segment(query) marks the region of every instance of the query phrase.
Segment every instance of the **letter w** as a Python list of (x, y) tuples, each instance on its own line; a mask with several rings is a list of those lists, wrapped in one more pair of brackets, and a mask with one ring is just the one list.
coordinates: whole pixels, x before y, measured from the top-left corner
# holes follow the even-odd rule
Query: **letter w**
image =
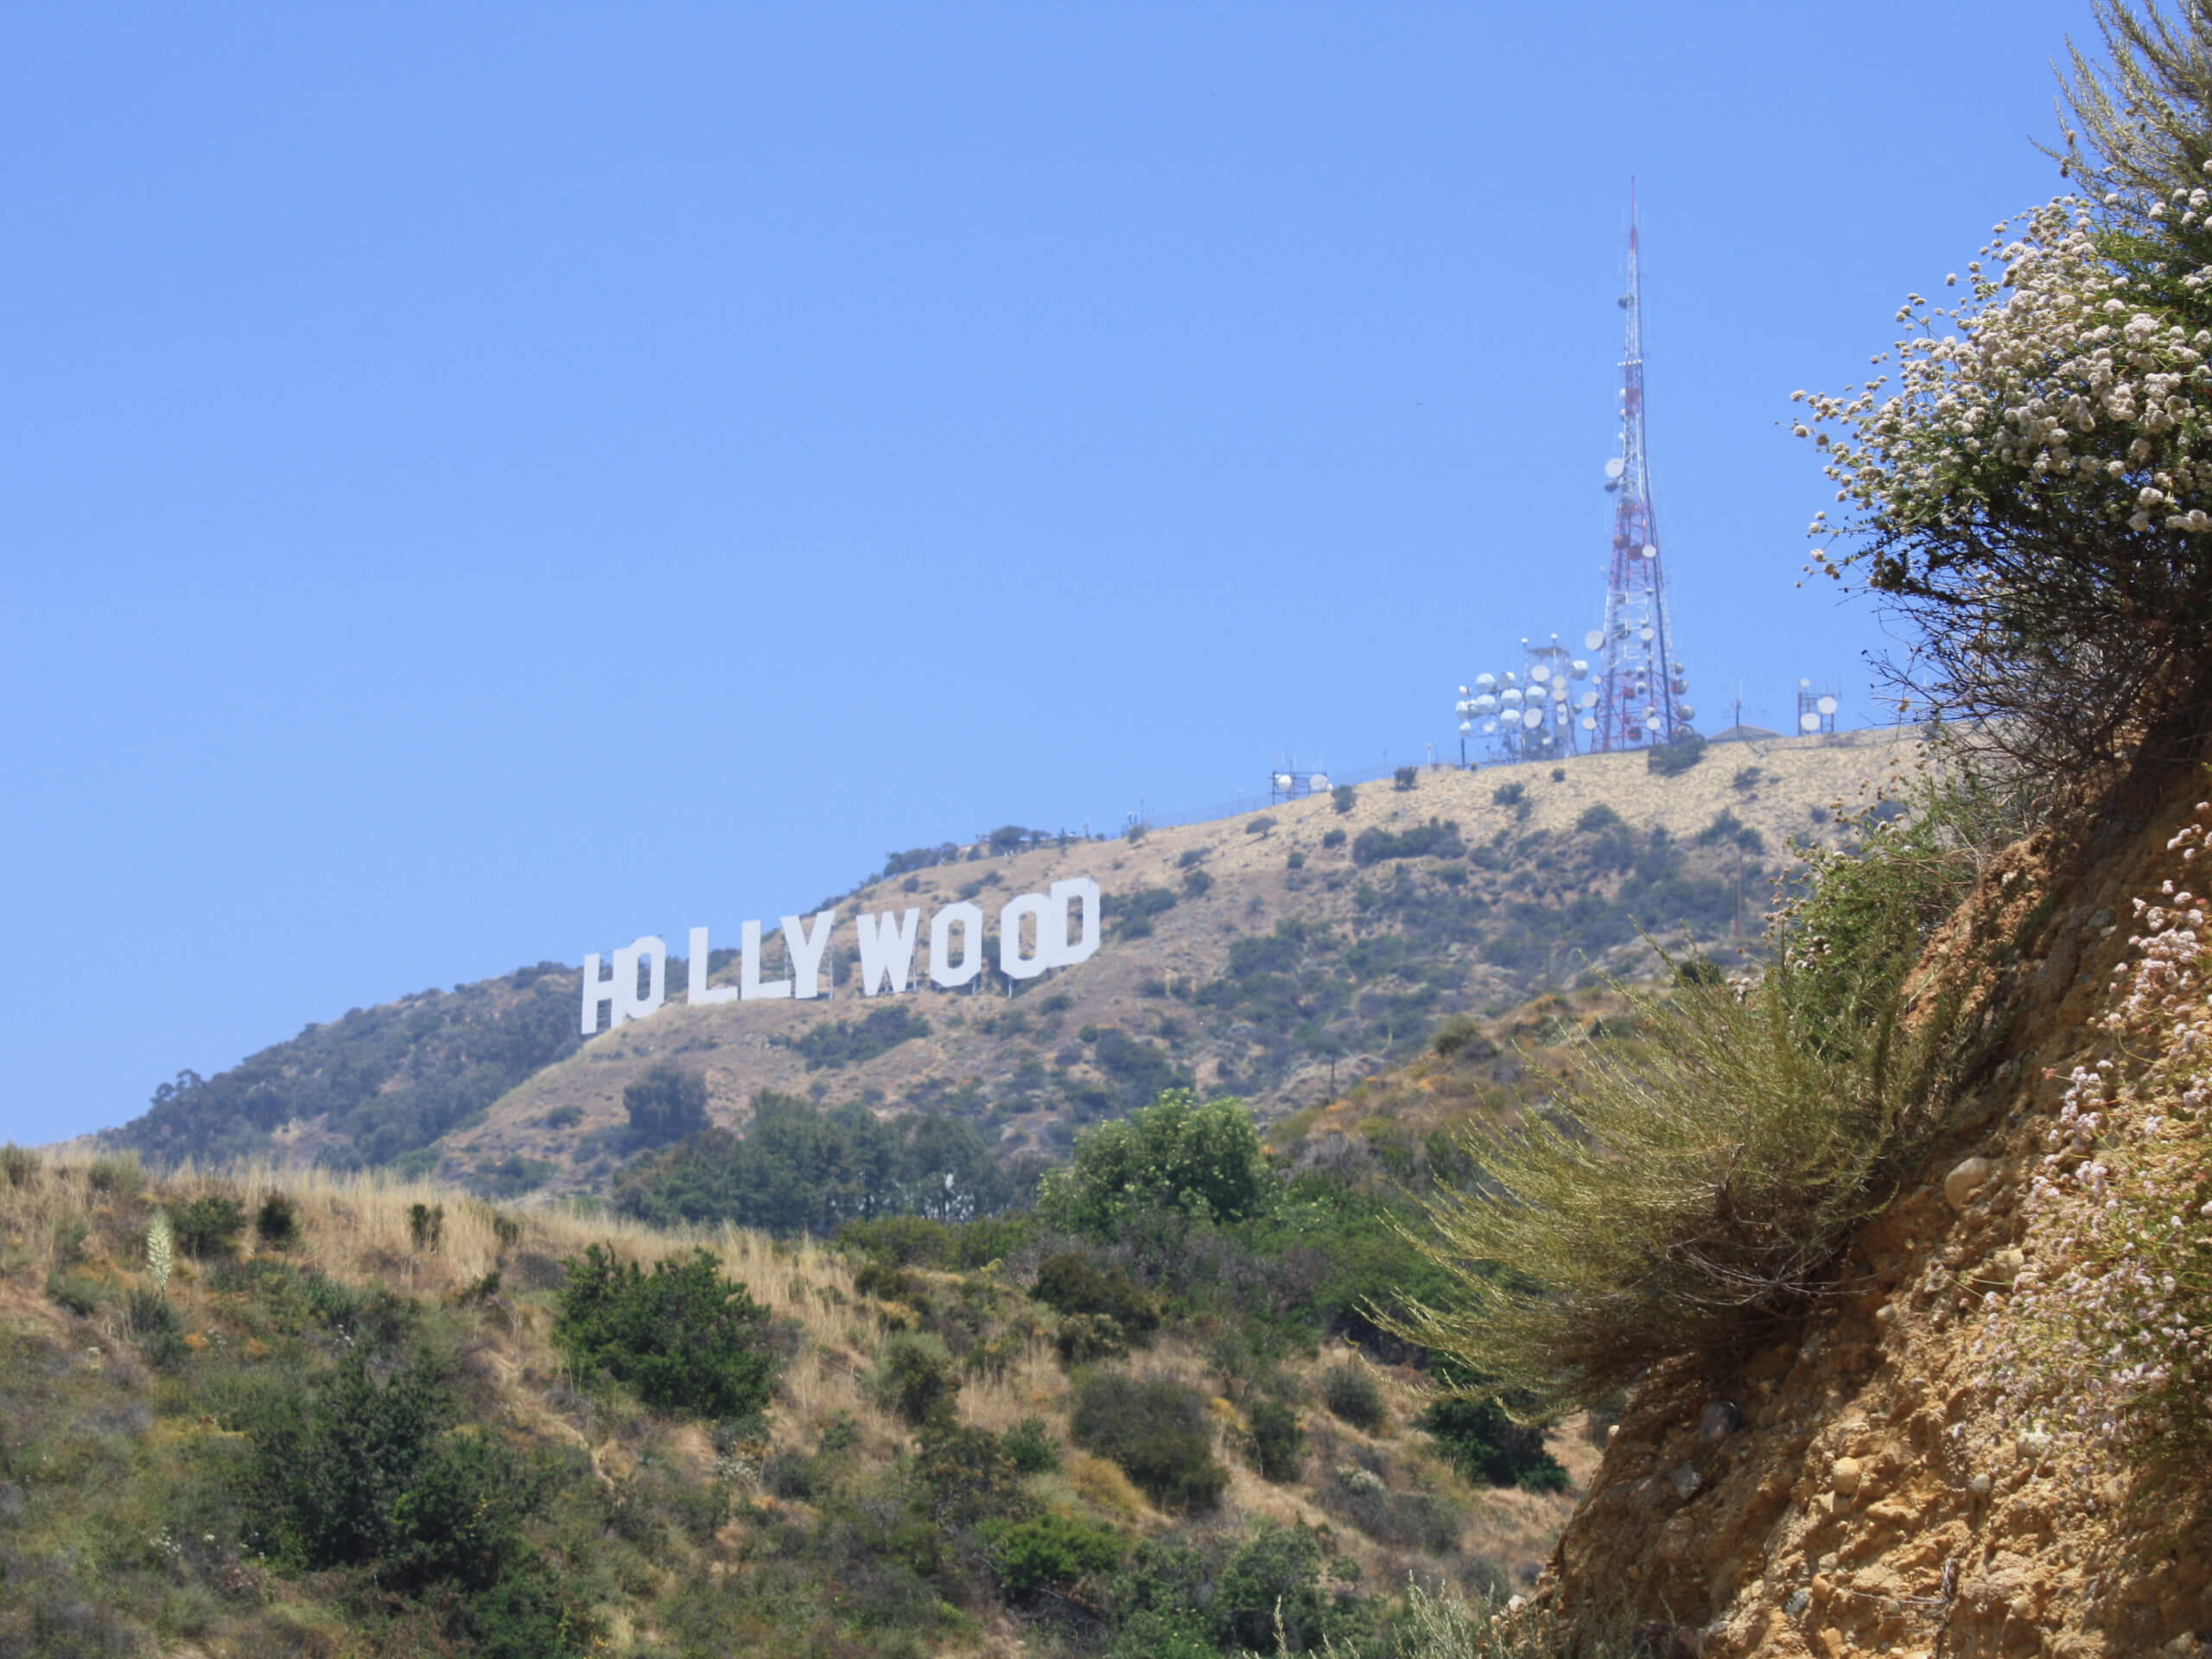
[(881, 989), (900, 994), (907, 989), (918, 932), (919, 908), (910, 908), (896, 918), (889, 912), (875, 917), (863, 912), (856, 916), (861, 968), (861, 993), (864, 995), (881, 995)]

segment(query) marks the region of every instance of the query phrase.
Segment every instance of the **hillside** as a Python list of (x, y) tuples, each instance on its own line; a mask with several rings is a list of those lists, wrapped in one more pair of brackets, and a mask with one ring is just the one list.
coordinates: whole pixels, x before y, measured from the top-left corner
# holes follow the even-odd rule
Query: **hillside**
[(859, 999), (849, 948), (834, 956), (823, 1001), (684, 1006), (685, 963), (671, 963), (669, 1004), (650, 1018), (578, 1040), (576, 970), (550, 964), (345, 1016), (205, 1082), (190, 1078), (111, 1140), (153, 1155), (309, 1157), (342, 1168), (398, 1160), (496, 1195), (601, 1189), (631, 1151), (622, 1093), (655, 1063), (671, 1059), (704, 1076), (711, 1121), (736, 1127), (763, 1089), (875, 1108), (948, 1110), (976, 1125), (1005, 1153), (1062, 1154), (1079, 1125), (1123, 1113), (1177, 1083), (1245, 1095), (1268, 1115), (1301, 1109), (1418, 1051), (1439, 1018), (1510, 1009), (1541, 993), (1650, 970), (1640, 931), (1727, 963), (1751, 940), (1792, 842), (1832, 842), (1837, 803), (1856, 805), (1911, 760), (1907, 740), (1866, 733), (1711, 747), (1694, 767), (1664, 777), (1638, 755), (1580, 757), (1559, 767), (1421, 771), (1412, 789), (1363, 785), (1344, 812), (1327, 797), (1291, 803), (1246, 817), (999, 855), (979, 844), (946, 862), (874, 880), (836, 900), (841, 918), (970, 898), (986, 906), (1070, 876), (1091, 875), (1106, 893), (1105, 945), (1092, 960), (1015, 988), (992, 972), (960, 994), (924, 986), (899, 998)]
[[(1033, 1650), (1203, 1656), (1267, 1646), (1279, 1611), (1303, 1650), (1326, 1636), (1364, 1651), (1413, 1578), (1432, 1590), (1492, 1596), (1535, 1577), (1596, 1456), (1581, 1422), (1553, 1437), (1555, 1465), (1499, 1420), (1444, 1440), (1416, 1428), (1415, 1372), (1370, 1363), (1287, 1312), (1313, 1272), (1268, 1230), (1315, 1224), (1290, 1192), (1246, 1233), (1203, 1225), (1188, 1234), (1208, 1270), (1139, 1290), (1119, 1244), (1056, 1237), (1028, 1223), (880, 1230), (840, 1250), (728, 1229), (668, 1234), (549, 1207), (500, 1211), (451, 1190), (261, 1168), (148, 1183), (129, 1161), (51, 1162), (12, 1151), (0, 1169), (0, 1654), (212, 1659), (467, 1653), (510, 1659), (606, 1652), (665, 1659), (762, 1650), (823, 1656)], [(605, 1326), (604, 1374), (562, 1344), (594, 1273), (593, 1249), (622, 1262), (690, 1262), (701, 1245), (747, 1293), (734, 1356), (662, 1338), (669, 1322), (727, 1307), (728, 1286)], [(1271, 1287), (1260, 1298), (1217, 1274), (1225, 1251)], [(690, 1355), (671, 1370), (626, 1371), (625, 1355)], [(1509, 1459), (1491, 1478), (1466, 1458)], [(1544, 1473), (1521, 1491), (1511, 1467)]]

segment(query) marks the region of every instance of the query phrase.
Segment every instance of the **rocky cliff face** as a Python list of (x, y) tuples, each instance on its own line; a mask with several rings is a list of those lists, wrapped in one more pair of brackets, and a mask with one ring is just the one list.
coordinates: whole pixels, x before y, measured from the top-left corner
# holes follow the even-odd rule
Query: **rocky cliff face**
[[(2211, 813), (2196, 801), (2201, 779), (2154, 811), (2107, 828), (2104, 844), (2062, 860), (2041, 836), (1998, 858), (1927, 960), (1972, 961), (1976, 982), (1966, 1015), (1982, 1023), (1956, 1127), (1885, 1211), (1863, 1229), (1840, 1275), (1843, 1291), (1798, 1330), (1730, 1369), (1684, 1364), (1637, 1391), (1554, 1560), (1544, 1596), (1562, 1605), (1609, 1605), (1640, 1624), (1644, 1649), (1706, 1655), (2146, 1655), (2212, 1651), (2204, 1469), (2129, 1451), (2124, 1415), (2050, 1395), (2024, 1404), (2003, 1361), (2024, 1342), (2015, 1318), (2055, 1284), (2094, 1294), (2100, 1268), (2082, 1265), (2104, 1169), (2152, 1141), (2202, 1173), (2202, 1128), (2146, 1106), (2131, 1124), (2119, 1104), (2082, 1128), (2080, 1099), (2131, 1071), (2158, 1088), (2159, 1033), (2137, 1019), (2158, 925), (2177, 960), (2198, 955), (2186, 885)], [(2169, 1011), (2190, 1001), (2185, 967), (2166, 1001)]]

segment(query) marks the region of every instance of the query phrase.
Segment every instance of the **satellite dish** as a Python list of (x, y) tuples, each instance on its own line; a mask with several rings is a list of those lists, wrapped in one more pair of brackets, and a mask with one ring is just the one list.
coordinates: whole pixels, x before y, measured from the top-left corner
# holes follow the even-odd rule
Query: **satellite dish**
[(1478, 676), (1475, 683), (1475, 690), (1478, 693), (1491, 690), (1496, 684), (1495, 677), (1485, 673)]
[(1524, 728), (1532, 730), (1542, 723), (1543, 715), (1540, 709), (1530, 709), (1523, 712), (1522, 718)]
[(1818, 732), (1821, 722), (1820, 716), (1815, 713), (1808, 712), (1802, 715), (1799, 721), (1801, 731), (1809, 734)]
[(1686, 702), (1677, 705), (1677, 712), (1681, 718), (1686, 721), (1694, 719), (1695, 711), (1693, 707)]
[(1596, 651), (1603, 645), (1605, 637), (1602, 630), (1593, 629), (1586, 632), (1584, 638), (1586, 649)]
[[(1325, 791), (1331, 788), (1330, 781), (1325, 773), (1315, 772), (1310, 777), (1309, 783), (1311, 791), (1316, 792)], [(1463, 731), (1468, 728), (1462, 727)]]
[(1656, 713), (1646, 716), (1645, 725), (1647, 728), (1654, 732), (1657, 731), (1661, 724), (1660, 717)]
[(1625, 469), (1625, 463), (1623, 459), (1616, 457), (1607, 461), (1605, 465), (1605, 474), (1608, 479), (1616, 480), (1621, 477)]
[(1656, 559), (1658, 556), (1658, 550), (1656, 545), (1647, 543), (1641, 550), (1642, 556), (1648, 560)]
[(1467, 696), (1470, 693), (1470, 687), (1464, 685), (1458, 687), (1458, 695), (1462, 697)]
[(1586, 715), (1580, 719), (1580, 727), (1586, 731), (1595, 731), (1597, 722), (1594, 717)]
[(1590, 665), (1586, 660), (1576, 659), (1570, 664), (1570, 673), (1572, 677), (1577, 680), (1586, 678), (1590, 671)]
[(1799, 684), (1800, 690), (1809, 690), (1811, 683), (1808, 678), (1801, 678)]
[(1500, 695), (1500, 702), (1510, 708), (1517, 707), (1523, 701), (1522, 692), (1516, 689), (1508, 688)]
[(1287, 792), (1294, 786), (1294, 779), (1289, 773), (1277, 773), (1274, 778), (1274, 782), (1278, 791)]
[(1596, 708), (1599, 699), (1599, 694), (1594, 690), (1584, 691), (1580, 700), (1581, 705), (1585, 709)]
[(1509, 671), (1503, 673), (1500, 678), (1500, 683), (1508, 687), (1514, 686), (1517, 682), (1517, 676), (1512, 671)]
[(1482, 729), (1485, 734), (1494, 734), (1497, 728), (1497, 721), (1494, 719), (1484, 721)]
[(1544, 683), (1550, 678), (1552, 671), (1546, 665), (1537, 664), (1530, 670), (1530, 679), (1539, 683)]
[(1639, 638), (1645, 642), (1649, 642), (1654, 638), (1654, 630), (1648, 626), (1640, 630)]
[(1485, 715), (1494, 714), (1499, 706), (1499, 699), (1495, 696), (1485, 695), (1471, 700), (1471, 709), (1473, 713)]
[(1463, 737), (1473, 734), (1475, 729), (1471, 721), (1463, 721), (1459, 723), (1459, 733)]
[(1835, 715), (1838, 709), (1838, 699), (1832, 696), (1823, 696), (1818, 699), (1815, 707), (1821, 715), (1829, 716)]

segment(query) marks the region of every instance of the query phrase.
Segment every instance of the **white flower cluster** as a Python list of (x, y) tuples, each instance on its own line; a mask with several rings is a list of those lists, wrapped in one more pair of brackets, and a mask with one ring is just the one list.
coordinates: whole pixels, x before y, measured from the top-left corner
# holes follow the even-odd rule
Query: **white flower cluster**
[[(1879, 528), (1904, 531), (1960, 522), (1978, 499), (2001, 491), (2064, 489), (2076, 506), (2131, 529), (2212, 532), (2212, 453), (2204, 443), (2212, 410), (2212, 330), (2185, 328), (2142, 279), (2117, 266), (2101, 247), (2092, 204), (2069, 195), (2028, 212), (2017, 235), (1980, 251), (2002, 264), (1993, 274), (1979, 260), (1968, 265), (1970, 302), (1947, 311), (1913, 294), (1897, 316), (1915, 331), (1894, 344), (1897, 385), (1882, 374), (1841, 397), (1796, 392), (1808, 411), (1793, 429), (1823, 448), (1838, 501), (1856, 504)], [(2194, 230), (2212, 209), (2212, 191), (2175, 192), (2179, 223)], [(2175, 274), (2190, 293), (2212, 281), (2212, 266)], [(1840, 568), (1821, 548), (1810, 569), (1836, 576)], [(1833, 533), (1822, 514), (1810, 533)]]
[[(1981, 1344), (2008, 1418), (2051, 1418), (2077, 1453), (2101, 1441), (2174, 1452), (2212, 1440), (2212, 1172), (2207, 1162), (2207, 1103), (2212, 1103), (2212, 1000), (2206, 994), (2212, 955), (2203, 935), (2205, 912), (2196, 894), (2167, 879), (2155, 899), (2138, 899), (2129, 958), (2114, 972), (2114, 1003), (2101, 1022), (2117, 1054), (2074, 1069), (2026, 1201), (2060, 1236), (2044, 1262), (2023, 1267), (2006, 1296), (1987, 1292)], [(2209, 842), (2212, 801), (2166, 844), (2185, 870)]]

